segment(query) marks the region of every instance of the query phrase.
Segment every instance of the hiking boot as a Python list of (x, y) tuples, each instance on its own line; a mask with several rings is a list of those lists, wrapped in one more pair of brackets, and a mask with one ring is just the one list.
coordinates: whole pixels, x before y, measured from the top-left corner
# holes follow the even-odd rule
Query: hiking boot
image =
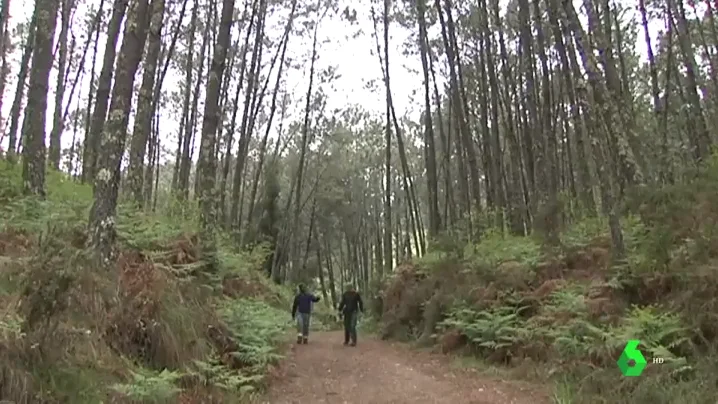
[(302, 336), (298, 336), (297, 339), (297, 344), (302, 344), (303, 341)]
[(343, 345), (346, 346), (350, 343), (348, 341), (344, 341)]
[(356, 347), (357, 344), (356, 341), (352, 341), (350, 345), (350, 346), (355, 347)]
[(308, 344), (308, 339), (307, 337), (303, 337), (303, 344)]

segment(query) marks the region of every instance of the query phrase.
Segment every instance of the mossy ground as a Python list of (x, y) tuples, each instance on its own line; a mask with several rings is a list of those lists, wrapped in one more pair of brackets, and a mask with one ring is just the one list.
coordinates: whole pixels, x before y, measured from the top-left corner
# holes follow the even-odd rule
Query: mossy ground
[(0, 342), (0, 398), (19, 403), (86, 403), (111, 402), (224, 403), (241, 402), (263, 388), (263, 377), (280, 356), (281, 346), (292, 323), (288, 322), (292, 291), (269, 282), (259, 269), (267, 251), (260, 246), (250, 251), (237, 251), (227, 242), (221, 248), (221, 272), (211, 279), (198, 280), (195, 276), (197, 265), (196, 217), (191, 209), (162, 208), (162, 214), (142, 212), (120, 205), (118, 221), (119, 257), (113, 271), (99, 271), (90, 264), (85, 246), (85, 228), (93, 190), (57, 172), (48, 172), (46, 201), (22, 197), (20, 169), (0, 160)]
[[(456, 355), (458, 364), (555, 384), (555, 403), (714, 403), (718, 392), (718, 369), (713, 360), (718, 349), (718, 185), (718, 169), (714, 164), (692, 183), (634, 192), (626, 204), (622, 223), (628, 255), (622, 263), (613, 262), (607, 224), (596, 218), (575, 219), (561, 234), (561, 247), (549, 249), (536, 237), (512, 237), (493, 230), (485, 233), (479, 245), (438, 249), (398, 269), (381, 287), (382, 297), (375, 314), (381, 319), (383, 336), (428, 342), (444, 352)], [(615, 363), (628, 339), (639, 339), (649, 365), (640, 377), (623, 377)], [(426, 336), (427, 325), (437, 325), (438, 333)], [(652, 358), (662, 358), (663, 364), (652, 364)]]

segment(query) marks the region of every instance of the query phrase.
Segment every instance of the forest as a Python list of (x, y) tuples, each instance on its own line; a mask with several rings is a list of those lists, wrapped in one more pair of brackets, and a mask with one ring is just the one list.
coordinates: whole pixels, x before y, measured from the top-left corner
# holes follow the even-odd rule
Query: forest
[[(394, 354), (412, 373), (385, 374), (362, 393), (373, 403), (446, 402), (452, 391), (443, 379), (425, 385), (425, 397), (404, 402), (415, 392), (401, 383), (423, 383), (414, 365), (440, 359), (463, 379), (457, 391), (474, 391), (472, 382), (516, 392), (523, 382), (533, 394), (510, 402), (715, 404), (718, 372), (710, 358), (718, 353), (718, 164), (713, 148), (718, 138), (718, 30), (711, 1), (695, 0), (475, 0), (349, 1), (331, 0), (33, 0), (0, 0), (0, 399), (15, 403), (194, 403), (295, 402), (275, 391), (287, 388), (286, 364), (308, 358), (317, 369), (333, 361), (322, 347), (340, 325), (334, 315), (343, 291), (354, 285), (367, 304), (360, 326), (369, 359)], [(296, 285), (302, 283), (321, 296), (312, 319), (317, 338), (311, 354), (296, 353), (287, 340), (289, 311)], [(362, 84), (375, 101), (352, 94), (337, 108), (338, 83), (359, 81), (333, 52), (362, 40), (370, 45), (361, 68), (376, 77)], [(628, 341), (637, 339), (647, 365), (639, 377), (624, 377), (616, 363)], [(353, 375), (336, 371), (340, 399), (353, 403), (341, 385)], [(398, 87), (408, 82), (421, 83), (405, 100)], [(509, 403), (497, 395), (480, 398), (486, 402)], [(346, 28), (329, 34), (326, 26)]]

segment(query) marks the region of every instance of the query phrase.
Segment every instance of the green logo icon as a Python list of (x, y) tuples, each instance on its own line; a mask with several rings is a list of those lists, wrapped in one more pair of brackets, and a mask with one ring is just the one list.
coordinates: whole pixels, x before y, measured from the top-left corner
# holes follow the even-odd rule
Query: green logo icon
[(619, 368), (624, 376), (633, 377), (640, 376), (647, 365), (647, 362), (644, 356), (638, 349), (640, 341), (638, 340), (629, 340), (617, 362)]

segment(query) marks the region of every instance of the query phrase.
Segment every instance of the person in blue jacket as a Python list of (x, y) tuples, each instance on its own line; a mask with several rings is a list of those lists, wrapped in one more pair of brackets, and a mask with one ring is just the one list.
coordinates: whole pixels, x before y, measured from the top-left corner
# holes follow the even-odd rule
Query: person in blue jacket
[(320, 298), (308, 292), (304, 284), (300, 284), (298, 288), (298, 292), (295, 297), (292, 309), (292, 319), (297, 321), (297, 344), (308, 344), (308, 338), (311, 314), (313, 303), (319, 302)]

